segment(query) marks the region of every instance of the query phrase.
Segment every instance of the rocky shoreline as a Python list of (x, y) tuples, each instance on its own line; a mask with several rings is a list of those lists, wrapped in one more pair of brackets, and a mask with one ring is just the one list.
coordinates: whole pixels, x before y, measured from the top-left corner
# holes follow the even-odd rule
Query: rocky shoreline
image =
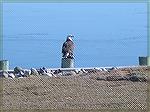
[(39, 76), (56, 77), (72, 76), (75, 77), (84, 77), (91, 78), (95, 77), (96, 80), (111, 81), (120, 81), (124, 80), (129, 81), (147, 81), (149, 80), (148, 75), (149, 71), (150, 73), (150, 68), (145, 66), (140, 66), (140, 67), (122, 68), (117, 68), (113, 67), (111, 68), (104, 68), (82, 69), (84, 68), (78, 69), (66, 70), (65, 68), (64, 70), (58, 69), (54, 70), (50, 69), (48, 69), (44, 67), (38, 69), (32, 68), (30, 70), (26, 69), (22, 69), (21, 67), (15, 67), (13, 71), (1, 71), (0, 73), (0, 77), (3, 78), (7, 78), (11, 79), (16, 78), (25, 78), (33, 76)]

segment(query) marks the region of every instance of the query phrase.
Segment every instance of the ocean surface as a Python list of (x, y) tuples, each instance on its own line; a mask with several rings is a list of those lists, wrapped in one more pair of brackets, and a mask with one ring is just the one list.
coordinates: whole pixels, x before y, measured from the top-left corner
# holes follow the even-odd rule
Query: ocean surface
[(89, 67), (112, 66), (119, 66), (138, 65), (138, 56), (147, 56), (147, 14), (146, 3), (5, 3), (3, 7), (3, 59), (9, 60), (11, 70), (12, 69), (17, 66), (24, 68), (29, 68), (33, 67), (37, 68), (41, 67), (54, 68), (60, 67), (61, 63), (61, 48), (63, 43), (66, 39), (67, 35), (70, 34), (74, 35), (75, 51), (74, 50), (75, 62), (75, 67)]

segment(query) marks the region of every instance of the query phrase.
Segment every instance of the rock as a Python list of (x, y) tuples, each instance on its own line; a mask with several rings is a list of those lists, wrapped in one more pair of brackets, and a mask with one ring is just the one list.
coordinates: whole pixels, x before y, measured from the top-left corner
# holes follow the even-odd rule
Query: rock
[(89, 72), (84, 69), (82, 69), (78, 71), (78, 73), (75, 72), (75, 74), (78, 74), (80, 76), (86, 76), (88, 73)]
[(127, 79), (122, 76), (107, 76), (106, 79), (108, 81), (118, 81), (125, 80)]
[(9, 71), (3, 71), (1, 72), (0, 73), (0, 77), (7, 78), (15, 78), (15, 75), (12, 73), (7, 72)]
[(119, 68), (115, 67), (111, 67), (113, 68), (109, 68), (108, 71), (109, 72), (114, 71), (112, 70), (117, 70)]
[(42, 74), (46, 72), (41, 68), (40, 67), (39, 73)]
[(43, 67), (42, 70), (43, 68), (44, 72), (48, 73), (47, 68)]
[(62, 71), (62, 76), (69, 76), (73, 75), (73, 72), (69, 71)]
[(24, 72), (22, 71), (18, 72), (20, 73), (15, 73), (15, 76), (18, 77), (24, 77)]
[(31, 75), (31, 70), (26, 70), (25, 68), (24, 72), (24, 76), (27, 77)]
[(89, 77), (89, 74), (87, 73), (83, 73), (78, 76), (85, 77)]
[(129, 80), (135, 82), (135, 81), (139, 81), (139, 78), (136, 76), (133, 76), (129, 77)]
[(9, 73), (9, 77), (14, 78), (15, 78), (15, 75), (13, 73)]
[(129, 80), (134, 82), (141, 81), (139, 82), (144, 82), (148, 81), (148, 77), (145, 76), (145, 74), (133, 73), (129, 74), (126, 75), (127, 80)]
[(62, 72), (59, 68), (58, 70), (56, 70), (55, 69), (54, 74), (58, 74)]
[(51, 77), (54, 76), (50, 73), (42, 73), (43, 76), (47, 76)]
[(1, 78), (5, 77), (3, 76), (3, 72), (1, 70), (0, 74), (0, 78)]
[(34, 68), (31, 68), (31, 75), (39, 75), (38, 71)]
[(82, 69), (81, 68), (82, 73), (88, 73), (86, 70)]
[(7, 78), (9, 77), (9, 73), (6, 71), (2, 71), (0, 75), (2, 76), (0, 77)]
[(81, 69), (76, 69), (73, 71), (77, 74), (79, 74), (80, 70)]
[(103, 77), (98, 77), (95, 79), (100, 81), (103, 80), (107, 80)]
[(105, 68), (101, 68), (102, 71), (107, 71), (105, 72), (109, 71)]
[(42, 75), (52, 77), (53, 76), (53, 72), (52, 71), (50, 72), (49, 73), (45, 67), (42, 68), (41, 67), (39, 73)]
[(15, 77), (26, 77), (25, 71), (20, 67), (15, 67), (14, 69), (14, 73)]
[(24, 70), (20, 67), (15, 67), (14, 69), (14, 73), (17, 74), (21, 72), (22, 71)]

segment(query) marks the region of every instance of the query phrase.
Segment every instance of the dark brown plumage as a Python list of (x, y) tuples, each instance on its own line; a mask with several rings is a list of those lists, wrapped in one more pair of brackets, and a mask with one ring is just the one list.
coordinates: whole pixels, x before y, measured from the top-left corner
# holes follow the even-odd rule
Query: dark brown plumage
[(63, 43), (62, 50), (63, 57), (68, 58), (73, 58), (74, 42), (73, 44), (73, 42), (71, 38), (72, 37), (67, 37), (67, 40)]

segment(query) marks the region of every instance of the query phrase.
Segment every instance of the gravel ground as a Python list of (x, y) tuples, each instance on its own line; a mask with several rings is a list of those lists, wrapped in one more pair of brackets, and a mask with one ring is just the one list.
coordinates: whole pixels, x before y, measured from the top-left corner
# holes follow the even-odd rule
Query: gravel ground
[(71, 76), (54, 77), (40, 76), (32, 76), (24, 78), (17, 79), (11, 79), (1, 78), (3, 86), (2, 85), (3, 90), (0, 91), (2, 98), (2, 103), (1, 108), (4, 110), (14, 110), (39, 109), (37, 110), (46, 109), (60, 109), (58, 110), (65, 109), (63, 110), (70, 109), (75, 109), (73, 110), (80, 109), (112, 109), (135, 110), (141, 110), (138, 112), (142, 112), (148, 108), (148, 85), (149, 81), (129, 81), (125, 80), (117, 81), (97, 80), (97, 77), (104, 78), (110, 76), (124, 76), (130, 73), (138, 73), (143, 74), (148, 76), (150, 69), (146, 67), (146, 68), (127, 69), (113, 70), (110, 72), (104, 72), (100, 71), (92, 70), (85, 74), (78, 74)]

